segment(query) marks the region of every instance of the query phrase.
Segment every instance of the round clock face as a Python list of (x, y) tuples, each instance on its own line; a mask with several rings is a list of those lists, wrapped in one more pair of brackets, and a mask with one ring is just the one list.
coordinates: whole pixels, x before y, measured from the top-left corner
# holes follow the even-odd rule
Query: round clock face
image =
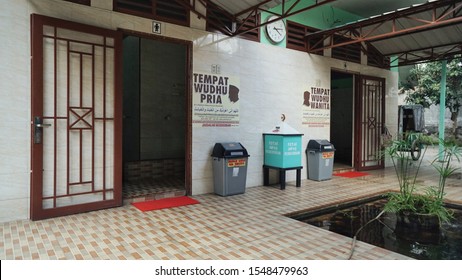
[[(266, 31), (268, 36), (270, 40), (276, 43), (283, 41), (286, 35), (286, 29), (285, 24), (283, 20), (279, 20), (268, 24), (266, 26)], [(276, 16), (270, 16), (267, 21), (270, 21), (275, 19), (279, 17)]]

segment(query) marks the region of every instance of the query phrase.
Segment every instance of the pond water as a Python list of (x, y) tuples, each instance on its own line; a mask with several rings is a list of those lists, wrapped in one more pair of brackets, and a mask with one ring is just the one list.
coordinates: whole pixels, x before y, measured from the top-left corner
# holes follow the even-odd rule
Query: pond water
[[(462, 210), (454, 209), (454, 220), (449, 224), (443, 224), (441, 230), (435, 234), (421, 232), (418, 237), (409, 234), (397, 233), (393, 230), (396, 224), (396, 216), (393, 214), (384, 214), (379, 219), (372, 222), (367, 225), (361, 230), (357, 236), (358, 240), (417, 259), (430, 260), (462, 260)], [(367, 223), (375, 218), (382, 210), (386, 200), (380, 199), (381, 200), (367, 201), (352, 206), (351, 204), (322, 210), (311, 213), (306, 213), (291, 217), (293, 218), (324, 229), (344, 235), (344, 236), (353, 237), (359, 229)]]

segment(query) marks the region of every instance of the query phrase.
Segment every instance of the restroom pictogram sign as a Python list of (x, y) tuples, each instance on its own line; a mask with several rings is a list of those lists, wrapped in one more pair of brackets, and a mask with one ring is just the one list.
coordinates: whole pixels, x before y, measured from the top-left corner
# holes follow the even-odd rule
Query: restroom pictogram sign
[(154, 21), (152, 23), (152, 32), (156, 34), (161, 34), (162, 32), (162, 26), (160, 22)]

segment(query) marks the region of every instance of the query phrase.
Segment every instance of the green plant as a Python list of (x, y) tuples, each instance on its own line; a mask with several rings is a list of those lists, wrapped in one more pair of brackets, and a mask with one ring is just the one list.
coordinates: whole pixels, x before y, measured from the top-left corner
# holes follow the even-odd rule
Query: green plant
[[(433, 62), (427, 63), (417, 65), (410, 70), (410, 74), (408, 79), (406, 82), (402, 83), (403, 89), (407, 91), (407, 96), (405, 101), (410, 104), (420, 104), (427, 108), (428, 108), (433, 104), (438, 105), (440, 102), (440, 91), (442, 62), (440, 61)], [(447, 61), (446, 72), (446, 88), (445, 101), (446, 107), (451, 113), (451, 119), (453, 123), (452, 130), (452, 134), (456, 137), (456, 130), (458, 126), (457, 117), (462, 107), (462, 83), (460, 82), (462, 77), (462, 69), (460, 65), (462, 57), (459, 55)]]
[[(410, 155), (410, 142), (403, 137), (404, 140), (396, 140), (390, 146), (385, 149), (385, 154), (389, 156), (393, 164), (395, 172), (397, 176), (399, 185), (399, 192), (388, 194), (388, 201), (384, 207), (384, 211), (393, 213), (408, 212), (421, 214), (436, 215), (442, 223), (448, 221), (452, 218), (452, 212), (444, 206), (445, 187), (447, 178), (453, 174), (458, 168), (451, 165), (454, 160), (460, 161), (462, 154), (462, 148), (458, 146), (452, 141), (442, 141), (443, 151), (432, 161), (431, 165), (435, 168), (439, 175), (438, 186), (427, 187), (424, 193), (417, 192), (419, 186), (416, 184), (420, 168), (428, 146), (424, 147), (423, 154), (418, 161), (413, 161)], [(426, 137), (419, 134), (414, 136), (418, 138), (420, 143), (428, 143), (430, 142)]]
[[(360, 231), (374, 221), (379, 219), (385, 212), (406, 214), (413, 213), (420, 214), (416, 217), (425, 217), (425, 219), (415, 219), (420, 222), (429, 224), (438, 226), (438, 223), (451, 221), (454, 212), (445, 207), (443, 199), (445, 194), (444, 191), (446, 183), (446, 179), (454, 173), (458, 168), (453, 166), (452, 163), (456, 159), (459, 163), (462, 156), (462, 148), (453, 141), (441, 141), (443, 148), (441, 153), (433, 160), (431, 164), (437, 171), (439, 175), (439, 179), (438, 186), (433, 186), (427, 187), (424, 193), (416, 193), (417, 187), (417, 178), (425, 154), (427, 150), (426, 144), (422, 154), (418, 161), (413, 161), (410, 151), (412, 147), (412, 142), (408, 139), (417, 139), (419, 143), (433, 143), (432, 139), (419, 133), (417, 133), (408, 138), (409, 134), (398, 138), (403, 140), (395, 140), (385, 148), (383, 156), (389, 156), (392, 162), (399, 184), (399, 192), (392, 192), (387, 195), (388, 200), (383, 209), (376, 217), (365, 224), (356, 232), (352, 240), (352, 244), (349, 259), (351, 259), (353, 255), (357, 237)], [(437, 222), (433, 224), (433, 220), (437, 218)]]
[(461, 156), (462, 158), (462, 148), (457, 145), (454, 141), (450, 140), (442, 140), (441, 144), (443, 148), (437, 158), (433, 159), (432, 166), (438, 171), (439, 175), (439, 183), (437, 192), (437, 196), (442, 199), (444, 195), (444, 191), (446, 183), (447, 178), (453, 174), (459, 169), (459, 167), (455, 167), (451, 165), (454, 160), (460, 161)]
[(420, 205), (420, 209), (422, 209), (422, 212), (430, 215), (434, 215), (438, 217), (441, 222), (449, 222), (453, 217), (453, 211), (444, 206), (443, 196), (440, 195), (439, 190), (433, 187), (429, 187), (426, 191), (425, 195), (420, 196), (420, 200), (417, 205)]
[(396, 176), (397, 176), (400, 190), (399, 192), (403, 197), (404, 201), (409, 201), (415, 190), (417, 177), (425, 154), (428, 146), (424, 146), (421, 157), (416, 161), (413, 160), (410, 152), (412, 147), (412, 143), (406, 139), (411, 136), (421, 143), (424, 142), (424, 137), (420, 134), (416, 133), (414, 134), (410, 134), (405, 137), (401, 137), (398, 139), (393, 141), (389, 146), (385, 148), (384, 153), (389, 156), (393, 164)]

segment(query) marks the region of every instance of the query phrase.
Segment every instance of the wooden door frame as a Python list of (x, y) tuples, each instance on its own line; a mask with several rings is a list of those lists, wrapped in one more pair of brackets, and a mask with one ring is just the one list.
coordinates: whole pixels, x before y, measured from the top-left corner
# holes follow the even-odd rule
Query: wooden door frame
[[(189, 41), (150, 34), (121, 28), (119, 29), (123, 34), (123, 36), (131, 36), (153, 40), (184, 45), (186, 48), (186, 61), (185, 86), (186, 84), (185, 93), (186, 118), (185, 127), (185, 176), (185, 190), (187, 195), (192, 195), (192, 83), (193, 61), (193, 57), (192, 53), (193, 47), (193, 42)], [(123, 72), (122, 68), (119, 72)]]
[[(379, 81), (382, 83), (382, 87), (381, 114), (381, 125), (384, 125), (385, 121), (385, 90), (386, 82), (385, 78), (364, 75), (356, 74), (354, 76), (355, 81), (354, 82), (355, 89), (354, 92), (355, 113), (354, 111), (354, 135), (355, 133), (354, 142), (354, 168), (357, 170), (371, 170), (384, 168), (384, 161), (383, 156), (380, 160), (379, 165), (369, 167), (361, 165), (362, 157), (362, 129), (361, 121), (362, 119), (362, 100), (363, 92), (362, 83), (363, 79), (367, 79)], [(380, 141), (380, 136), (379, 134), (377, 141)], [(380, 142), (375, 144), (380, 145)]]
[[(31, 14), (30, 18), (31, 22), (31, 122), (30, 130), (31, 132), (31, 157), (30, 216), (32, 220), (36, 220), (67, 215), (113, 207), (122, 206), (122, 89), (122, 34), (120, 31), (110, 30), (93, 26), (35, 14)], [(43, 26), (47, 24), (61, 28), (67, 29), (114, 38), (114, 169), (113, 176), (114, 184), (113, 188), (114, 194), (114, 199), (48, 209), (43, 209), (42, 203), (43, 193), (43, 144), (34, 144), (34, 116), (43, 116), (43, 88), (44, 84), (43, 79)]]

